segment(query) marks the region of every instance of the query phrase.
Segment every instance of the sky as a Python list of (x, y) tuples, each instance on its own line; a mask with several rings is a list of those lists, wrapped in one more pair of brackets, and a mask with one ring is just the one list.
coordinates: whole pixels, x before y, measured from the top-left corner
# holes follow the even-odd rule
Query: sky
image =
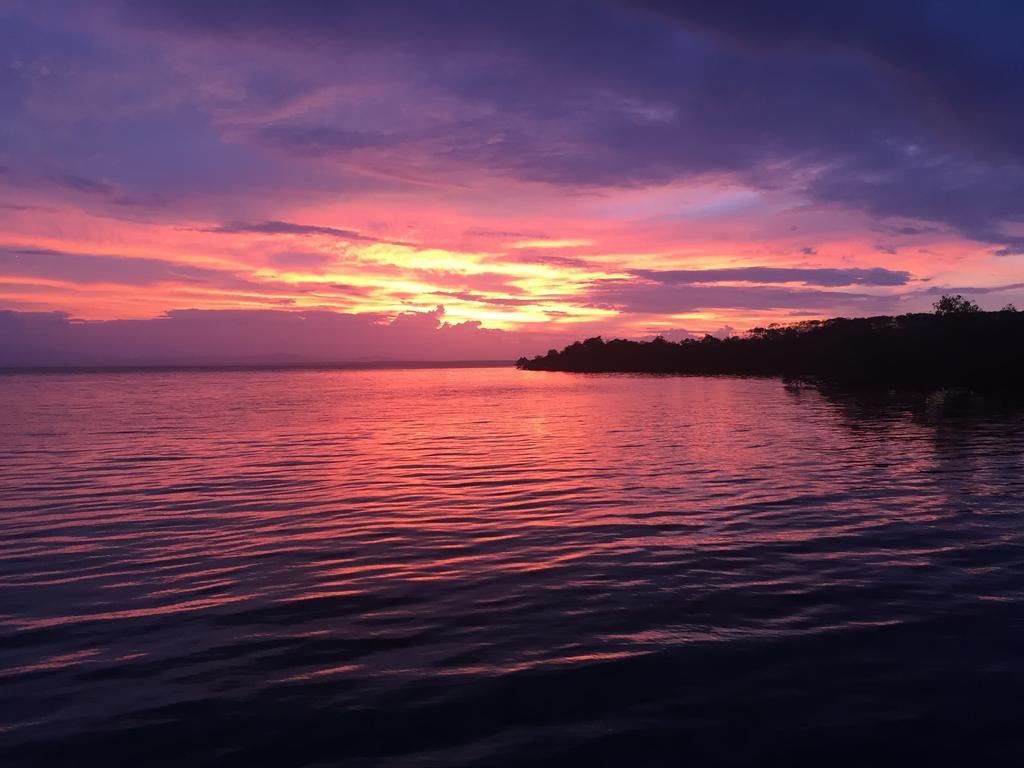
[(594, 335), (634, 337), (726, 334), (773, 322), (924, 311), (943, 293), (963, 293), (988, 310), (1024, 300), (1024, 9), (1020, 2), (751, 0), (407, 1), (92, 0), (88, 3), (4, 0), (0, 10), (0, 363), (510, 358)]

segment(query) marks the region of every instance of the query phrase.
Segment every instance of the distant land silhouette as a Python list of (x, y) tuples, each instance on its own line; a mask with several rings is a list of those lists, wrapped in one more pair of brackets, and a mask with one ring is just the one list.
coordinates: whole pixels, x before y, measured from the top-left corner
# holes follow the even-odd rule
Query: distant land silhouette
[(523, 370), (581, 372), (637, 372), (670, 374), (778, 376), (797, 381), (862, 387), (924, 389), (959, 387), (982, 389), (1018, 389), (1024, 382), (1024, 313), (1009, 305), (999, 312), (982, 312), (975, 303), (958, 295), (944, 296), (935, 303), (935, 314), (922, 313), (849, 319), (841, 318), (755, 328), (743, 335), (721, 339), (711, 336), (674, 342), (659, 337), (651, 341), (591, 338), (531, 359), (520, 358), (515, 365)]

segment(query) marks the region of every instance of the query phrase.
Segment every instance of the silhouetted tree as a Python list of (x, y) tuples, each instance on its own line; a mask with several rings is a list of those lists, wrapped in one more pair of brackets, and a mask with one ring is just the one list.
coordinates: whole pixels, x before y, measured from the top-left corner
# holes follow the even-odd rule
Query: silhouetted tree
[(1017, 307), (1012, 303), (1008, 303), (1000, 310), (1003, 312), (1007, 312), (1014, 313), (1018, 311)]
[(936, 303), (936, 314), (913, 314), (852, 319), (838, 318), (753, 329), (745, 335), (719, 339), (712, 336), (671, 342), (659, 337), (649, 342), (592, 338), (529, 360), (519, 359), (517, 366), (524, 369), (581, 372), (630, 372), (782, 376), (786, 379), (867, 387), (928, 389), (950, 387), (1016, 388), (1024, 393), (1024, 311), (984, 312), (963, 296), (946, 296)]
[(977, 303), (965, 298), (961, 294), (954, 295), (944, 295), (937, 301), (933, 305), (936, 314), (941, 315), (951, 315), (972, 313), (976, 313), (981, 311)]

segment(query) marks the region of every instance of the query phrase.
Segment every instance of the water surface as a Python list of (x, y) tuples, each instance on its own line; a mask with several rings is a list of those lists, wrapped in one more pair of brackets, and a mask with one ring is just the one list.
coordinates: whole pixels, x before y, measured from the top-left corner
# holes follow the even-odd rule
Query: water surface
[(1024, 422), (1018, 412), (789, 391), (776, 380), (533, 373), (501, 368), (412, 370), (107, 372), (0, 376), (0, 759), (6, 765), (748, 765), (1013, 764), (1020, 752), (1019, 699), (1024, 683)]

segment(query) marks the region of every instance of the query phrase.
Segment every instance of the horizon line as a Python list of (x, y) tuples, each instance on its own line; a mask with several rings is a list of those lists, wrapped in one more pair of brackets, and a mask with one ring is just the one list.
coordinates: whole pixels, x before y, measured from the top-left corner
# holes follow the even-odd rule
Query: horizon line
[(233, 363), (176, 363), (68, 364), (17, 366), (0, 366), (0, 375), (23, 374), (166, 372), (209, 372), (299, 370), (363, 370), (386, 369), (476, 368), (513, 366), (515, 361), (511, 359), (489, 360), (469, 359), (457, 360), (333, 361), (277, 363), (273, 362)]

